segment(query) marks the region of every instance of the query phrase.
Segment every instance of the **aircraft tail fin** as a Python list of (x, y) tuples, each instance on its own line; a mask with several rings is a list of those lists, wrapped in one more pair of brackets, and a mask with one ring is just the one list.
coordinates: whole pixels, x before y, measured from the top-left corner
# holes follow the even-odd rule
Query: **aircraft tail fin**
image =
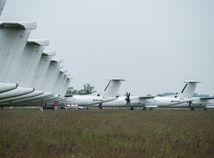
[(121, 81), (126, 81), (122, 79), (110, 79), (108, 84), (104, 90), (104, 92), (103, 96), (106, 97), (116, 97), (117, 94), (121, 85)]
[(5, 3), (6, 0), (0, 0), (0, 16), (1, 16)]
[(183, 98), (192, 98), (196, 88), (197, 84), (197, 83), (201, 83), (197, 81), (186, 81), (188, 82), (184, 82), (186, 83), (180, 94), (180, 97)]

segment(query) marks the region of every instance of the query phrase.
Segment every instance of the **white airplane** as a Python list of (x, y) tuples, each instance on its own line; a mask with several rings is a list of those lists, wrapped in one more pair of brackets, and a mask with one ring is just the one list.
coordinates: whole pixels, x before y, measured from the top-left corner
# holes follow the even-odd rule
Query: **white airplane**
[(193, 97), (193, 101), (190, 101), (192, 102), (188, 105), (189, 104), (180, 104), (176, 106), (173, 107), (178, 108), (191, 108), (189, 109), (194, 110), (196, 108), (203, 108), (205, 110), (209, 109), (213, 109), (214, 107), (214, 97)]
[(100, 106), (98, 107), (102, 108), (101, 106), (102, 102), (103, 103), (115, 100), (120, 87), (121, 83), (121, 81), (125, 81), (122, 79), (110, 79), (108, 84), (104, 90), (104, 94), (102, 96), (98, 95), (97, 96), (89, 95), (73, 95), (72, 97), (68, 97), (64, 102), (63, 100), (63, 104), (72, 106), (72, 105), (83, 106), (89, 106), (97, 104), (99, 104)]
[(160, 107), (171, 107), (176, 105), (185, 104), (189, 106), (191, 106), (193, 99), (192, 97), (196, 87), (197, 83), (200, 83), (196, 81), (187, 81), (181, 93), (176, 93), (175, 95), (165, 96), (148, 96), (144, 97), (134, 96), (130, 96), (130, 93), (126, 93), (126, 96), (119, 97), (118, 99), (110, 102), (106, 103), (103, 104), (103, 107), (129, 107), (130, 109), (134, 109), (134, 107), (143, 107), (143, 109), (150, 108), (150, 109)]

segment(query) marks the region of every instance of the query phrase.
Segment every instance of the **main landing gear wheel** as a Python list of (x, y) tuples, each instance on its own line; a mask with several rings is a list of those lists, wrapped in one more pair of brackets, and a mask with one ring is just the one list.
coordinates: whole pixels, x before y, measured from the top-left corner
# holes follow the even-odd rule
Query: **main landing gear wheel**
[(98, 108), (102, 110), (103, 110), (102, 104), (99, 104)]
[(146, 110), (146, 107), (144, 103), (142, 107), (144, 108), (141, 110)]
[(131, 107), (130, 110), (134, 110), (134, 107)]
[(192, 112), (194, 109), (194, 107), (192, 107), (192, 101), (189, 102), (189, 107)]

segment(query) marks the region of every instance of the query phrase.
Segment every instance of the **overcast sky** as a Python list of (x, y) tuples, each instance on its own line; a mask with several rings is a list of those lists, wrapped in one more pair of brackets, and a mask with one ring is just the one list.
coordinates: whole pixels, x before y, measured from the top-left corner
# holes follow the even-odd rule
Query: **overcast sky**
[(4, 10), (2, 14), (1, 20), (16, 20), (33, 21), (37, 22), (37, 29), (31, 32), (31, 38), (50, 39), (50, 45), (47, 49), (56, 51), (58, 57), (63, 59), (65, 68), (69, 70), (73, 78), (71, 85), (80, 89), (85, 82), (95, 86), (97, 91), (102, 92), (107, 83), (107, 79), (114, 77), (119, 77), (127, 80), (122, 84), (120, 92), (122, 95), (126, 91), (136, 95), (144, 95), (149, 93), (153, 95), (164, 92), (179, 92), (183, 87), (183, 81), (192, 79), (202, 81), (202, 83), (197, 87), (196, 92), (201, 93), (206, 93), (214, 95), (214, 0), (7, 0)]

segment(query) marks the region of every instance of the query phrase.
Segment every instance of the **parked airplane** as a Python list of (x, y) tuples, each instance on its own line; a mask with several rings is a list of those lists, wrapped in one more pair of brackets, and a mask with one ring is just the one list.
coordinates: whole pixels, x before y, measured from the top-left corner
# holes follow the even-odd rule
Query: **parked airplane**
[(197, 83), (200, 83), (196, 81), (187, 81), (181, 93), (176, 93), (175, 95), (165, 96), (147, 96), (145, 97), (131, 96), (130, 93), (126, 93), (126, 96), (119, 97), (118, 99), (110, 102), (106, 103), (103, 104), (103, 107), (117, 107), (115, 106), (122, 107), (129, 107), (130, 109), (134, 109), (134, 107), (141, 107), (144, 109), (148, 108), (167, 107), (171, 107), (176, 105), (185, 104), (189, 106), (191, 106), (193, 99), (192, 97), (196, 87)]
[(174, 107), (179, 108), (177, 107), (184, 108), (191, 108), (189, 109), (194, 110), (196, 108), (203, 108), (205, 110), (209, 109), (214, 108), (214, 97), (193, 97), (193, 101), (190, 101), (192, 102), (188, 105), (189, 104), (180, 104)]
[(102, 109), (101, 104), (107, 102), (115, 100), (120, 87), (121, 83), (121, 81), (125, 81), (122, 79), (110, 79), (108, 84), (104, 90), (104, 94), (102, 96), (98, 95), (97, 96), (89, 95), (73, 95), (72, 97), (68, 97), (65, 101), (62, 102), (66, 105), (72, 105), (85, 106), (89, 106), (93, 105), (98, 104), (100, 105), (100, 109), (101, 107)]

